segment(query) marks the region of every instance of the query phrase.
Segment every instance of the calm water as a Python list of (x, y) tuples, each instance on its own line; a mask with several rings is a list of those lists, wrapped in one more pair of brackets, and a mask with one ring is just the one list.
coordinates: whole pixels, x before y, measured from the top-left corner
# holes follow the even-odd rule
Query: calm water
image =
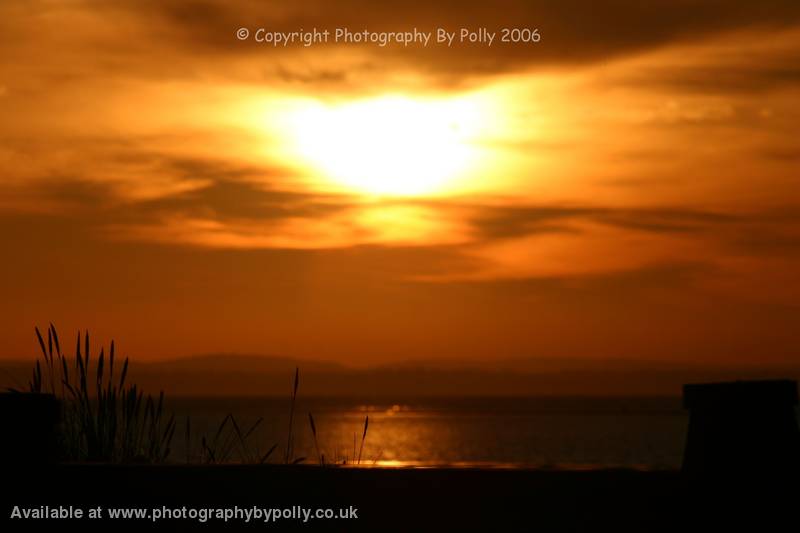
[[(318, 462), (308, 416), (309, 411), (314, 415), (319, 447), (327, 462), (351, 461), (358, 453), (365, 415), (369, 415), (369, 428), (362, 455), (362, 464), (390, 466), (395, 465), (466, 465), (588, 468), (602, 466), (619, 466), (643, 468), (678, 468), (681, 463), (688, 418), (678, 398), (566, 398), (398, 399), (369, 402), (341, 399), (298, 399), (294, 423), (295, 457), (307, 457), (309, 462)], [(190, 455), (197, 455), (201, 434), (212, 442), (222, 419), (231, 412), (244, 433), (260, 416), (264, 419), (247, 441), (247, 454), (263, 453), (277, 442), (278, 448), (268, 462), (278, 462), (283, 459), (289, 422), (289, 400), (282, 398), (176, 398), (169, 405), (179, 417), (180, 424), (173, 442), (173, 460), (184, 461), (188, 455), (183, 421), (188, 414), (191, 420)], [(241, 460), (242, 448), (232, 432), (223, 432), (218, 439), (218, 450), (225, 448), (226, 437), (232, 460)]]

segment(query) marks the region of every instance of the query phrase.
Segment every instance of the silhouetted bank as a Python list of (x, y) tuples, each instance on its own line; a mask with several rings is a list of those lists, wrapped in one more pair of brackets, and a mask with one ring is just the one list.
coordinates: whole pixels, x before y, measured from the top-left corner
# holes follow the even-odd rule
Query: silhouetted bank
[[(6, 483), (13, 486), (13, 493), (3, 501), (3, 515), (8, 521), (14, 506), (75, 506), (85, 510), (102, 505), (106, 520), (72, 520), (80, 531), (93, 525), (99, 530), (234, 530), (256, 528), (271, 530), (402, 531), (720, 531), (730, 527), (752, 526), (754, 531), (770, 531), (793, 515), (798, 495), (796, 476), (743, 477), (733, 470), (727, 477), (698, 479), (678, 471), (644, 472), (626, 470), (558, 471), (447, 469), (369, 469), (298, 466), (149, 466), (61, 465), (45, 468), (7, 470)], [(166, 509), (179, 511), (185, 506), (192, 509), (266, 508), (357, 509), (357, 519), (313, 520), (309, 525), (291, 517), (269, 524), (214, 520), (202, 524), (190, 519), (147, 519), (108, 520), (109, 510), (121, 508)], [(57, 520), (15, 520), (10, 531), (50, 529), (67, 525)]]
[[(800, 501), (798, 429), (793, 407), (798, 403), (796, 381), (691, 385), (684, 388), (684, 400), (692, 415), (683, 471), (479, 469), (467, 468), (396, 469), (301, 466), (47, 464), (48, 457), (25, 453), (25, 440), (52, 437), (50, 430), (24, 434), (32, 419), (45, 422), (52, 428), (53, 418), (38, 418), (38, 414), (52, 413), (52, 403), (37, 395), (6, 395), (1, 404), (6, 422), (20, 424), (4, 436), (5, 453), (1, 457), (9, 495), (3, 499), (4, 531), (37, 530), (68, 526), (84, 530), (226, 530), (258, 528), (273, 530), (399, 531), (726, 531), (730, 530), (779, 531), (795, 520), (796, 501)], [(313, 518), (304, 524), (305, 513), (320, 509), (347, 514), (348, 518)], [(111, 512), (144, 512), (140, 518), (111, 518)], [(99, 508), (103, 518), (88, 518), (89, 510)], [(29, 409), (12, 417), (6, 408)], [(278, 512), (282, 517), (267, 524), (264, 520)]]

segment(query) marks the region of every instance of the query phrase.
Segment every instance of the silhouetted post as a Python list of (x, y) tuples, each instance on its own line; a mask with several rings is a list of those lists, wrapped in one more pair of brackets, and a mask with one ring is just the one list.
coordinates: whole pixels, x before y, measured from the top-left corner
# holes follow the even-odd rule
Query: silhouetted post
[(26, 393), (0, 393), (0, 419), (2, 423), (2, 438), (0, 438), (0, 462), (7, 464), (33, 464), (54, 462), (57, 457), (58, 431), (57, 427), (60, 417), (60, 407), (57, 398), (50, 394)]
[(797, 381), (789, 380), (771, 380), (767, 381), (744, 381), (703, 384), (683, 385), (683, 404), (690, 412), (689, 426), (683, 462), (683, 470), (690, 473), (755, 472), (765, 473), (795, 470), (800, 466), (800, 435), (795, 407), (798, 401)]

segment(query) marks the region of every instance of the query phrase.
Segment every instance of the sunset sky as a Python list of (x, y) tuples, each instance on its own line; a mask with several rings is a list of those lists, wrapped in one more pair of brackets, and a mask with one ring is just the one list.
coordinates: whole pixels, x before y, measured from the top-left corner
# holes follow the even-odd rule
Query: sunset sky
[[(141, 360), (221, 352), (270, 354), (365, 365), (411, 360), (481, 360), (522, 357), (651, 359), (729, 364), (785, 363), (797, 359), (800, 334), (800, 11), (798, 1), (740, 0), (429, 2), (324, 1), (4, 0), (0, 5), (0, 232), (4, 251), (0, 269), (0, 357), (16, 358), (37, 353), (33, 327), (53, 321), (65, 336), (87, 327), (103, 342), (114, 337), (125, 354)], [(340, 43), (278, 47), (254, 41), (255, 30), (433, 31), (437, 28), (538, 28), (541, 42), (388, 45)]]

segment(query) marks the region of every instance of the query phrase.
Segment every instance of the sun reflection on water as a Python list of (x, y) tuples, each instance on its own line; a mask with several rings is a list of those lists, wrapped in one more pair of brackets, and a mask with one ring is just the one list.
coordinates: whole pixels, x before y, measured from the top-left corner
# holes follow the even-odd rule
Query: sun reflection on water
[[(687, 417), (679, 404), (650, 407), (644, 403), (605, 406), (597, 400), (588, 406), (579, 399), (548, 405), (537, 399), (433, 399), (360, 402), (342, 399), (320, 398), (298, 402), (297, 412), (313, 412), (320, 452), (325, 455), (326, 464), (353, 466), (361, 455), (360, 467), (409, 468), (450, 467), (575, 469), (605, 467), (650, 468), (678, 468), (681, 464)], [(268, 447), (277, 442), (285, 442), (288, 417), (285, 400), (264, 398), (221, 404), (216, 400), (203, 405), (187, 404), (177, 415), (192, 414), (192, 428), (212, 435), (227, 412), (235, 412), (243, 425), (263, 416), (264, 422), (259, 427), (258, 440)], [(304, 457), (306, 463), (317, 463), (319, 459), (310, 428), (301, 422), (294, 429), (295, 457)], [(369, 421), (367, 434), (361, 447), (365, 419), (368, 415)]]

